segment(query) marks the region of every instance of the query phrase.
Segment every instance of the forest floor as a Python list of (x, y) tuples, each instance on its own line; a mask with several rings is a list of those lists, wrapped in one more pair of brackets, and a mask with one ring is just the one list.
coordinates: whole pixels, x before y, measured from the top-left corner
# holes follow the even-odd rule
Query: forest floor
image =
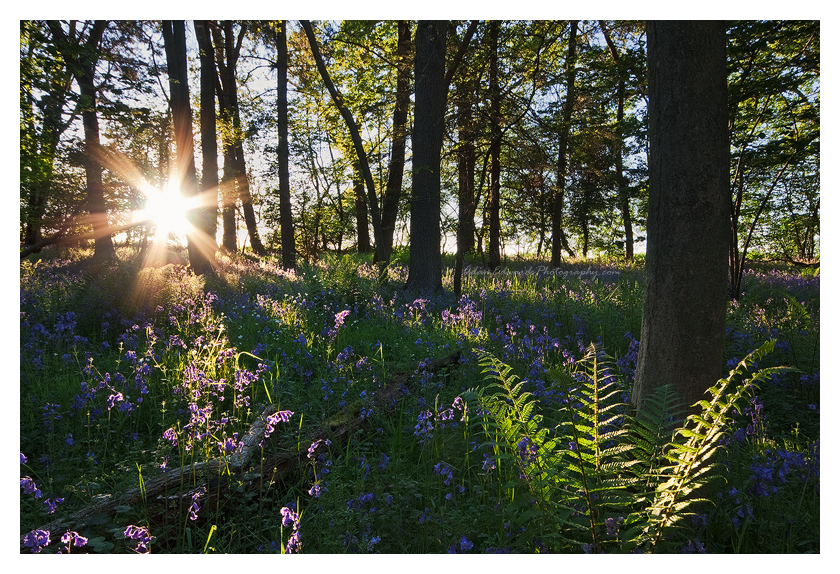
[[(685, 416), (666, 389), (659, 396), (654, 418), (635, 417), (629, 406), (641, 327), (643, 261), (573, 261), (554, 271), (535, 259), (506, 262), (498, 273), (488, 273), (479, 260), (469, 261), (460, 298), (452, 293), (452, 261), (445, 259), (444, 290), (433, 294), (406, 291), (406, 256), (398, 256), (381, 283), (368, 256), (327, 254), (315, 263), (300, 262), (296, 272), (281, 270), (275, 257), (219, 256), (213, 276), (198, 279), (178, 264), (144, 269), (135, 249), (121, 248), (116, 261), (95, 269), (78, 265), (90, 253), (79, 249), (49, 249), (20, 263), (20, 355), (21, 551), (88, 553), (586, 553), (595, 552), (820, 553), (819, 396), (820, 270), (755, 264), (746, 271), (741, 297), (728, 305), (725, 358), (718, 395), (709, 394), (703, 425)], [(703, 456), (687, 463), (689, 449)]]

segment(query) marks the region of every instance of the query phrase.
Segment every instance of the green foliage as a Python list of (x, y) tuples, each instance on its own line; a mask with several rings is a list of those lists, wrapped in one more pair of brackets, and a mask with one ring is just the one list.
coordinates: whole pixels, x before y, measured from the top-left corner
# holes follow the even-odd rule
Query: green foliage
[[(686, 519), (695, 515), (695, 508), (705, 502), (701, 490), (713, 477), (709, 471), (720, 471), (714, 457), (735, 411), (740, 413), (743, 400), (757, 384), (782, 368), (755, 370), (754, 366), (774, 348), (775, 341), (769, 341), (742, 360), (729, 376), (710, 388), (711, 400), (699, 400), (700, 414), (681, 415), (685, 410), (668, 384), (656, 390), (646, 410), (633, 417), (627, 412), (618, 378), (610, 374), (608, 358), (593, 344), (572, 371), (552, 370), (553, 388), (563, 396), (559, 425), (547, 424), (532, 393), (523, 390), (523, 382), (512, 372), (512, 368), (485, 352), (480, 354), (480, 364), (491, 383), (464, 396), (478, 401), (485, 413), (485, 434), (502, 459), (518, 466), (529, 495), (512, 499), (520, 523), (541, 534), (540, 540), (558, 550), (579, 546), (588, 552), (612, 550), (617, 551), (674, 552), (685, 541)], [(518, 480), (512, 480), (505, 488), (513, 488)]]
[[(362, 256), (326, 257), (288, 273), (269, 258), (219, 257), (217, 273), (200, 282), (176, 265), (139, 273), (138, 253), (121, 251), (119, 261), (89, 274), (74, 273), (86, 252), (47, 249), (38, 260), (21, 264), (21, 452), (30, 459), (20, 467), (44, 491), (41, 499), (21, 493), (21, 534), (134, 488), (138, 497), (92, 517), (77, 530), (92, 541), (87, 552), (131, 552), (135, 544), (123, 534), (128, 523), (149, 526), (153, 552), (275, 552), (290, 538), (278, 509), (297, 504), (304, 552), (436, 553), (476, 546), (471, 552), (677, 552), (688, 542), (705, 544), (709, 552), (819, 551), (819, 362), (799, 351), (819, 337), (795, 334), (819, 324), (818, 281), (771, 274), (751, 274), (744, 302), (732, 306), (727, 325), (747, 338), (732, 337), (731, 353), (742, 358), (777, 323), (788, 336), (771, 356), (764, 347), (739, 363), (687, 417), (670, 387), (660, 387), (643, 413), (632, 413), (627, 407), (636, 341), (620, 332), (629, 326), (642, 283), (636, 270), (585, 263), (569, 265), (558, 275), (509, 271), (467, 275), (461, 300), (448, 293), (421, 296), (404, 290), (405, 269), (393, 264), (386, 284), (378, 284), (374, 267)], [(295, 412), (239, 471), (228, 464), (208, 477), (198, 466), (219, 457), (219, 442), (243, 438), (268, 403)], [(141, 277), (150, 293), (143, 316), (129, 317), (118, 311)], [(779, 493), (762, 496), (753, 468), (771, 468)], [(153, 496), (154, 484), (180, 466), (197, 469)], [(460, 349), (460, 363), (432, 373), (422, 365)], [(325, 427), (334, 441), (307, 457), (308, 438)], [(191, 431), (192, 403), (207, 413), (208, 434)], [(197, 521), (188, 518), (193, 494), (204, 484)], [(384, 391), (398, 395), (381, 409), (370, 396)], [(802, 372), (755, 369), (790, 361)], [(65, 498), (54, 515), (48, 515), (43, 498)], [(800, 307), (781, 295), (782, 280), (790, 284)], [(341, 439), (334, 433), (364, 414), (365, 418)], [(276, 460), (297, 453), (300, 460), (276, 469)], [(120, 391), (124, 398), (108, 410), (108, 398)], [(774, 378), (759, 390), (755, 384), (770, 372)], [(350, 310), (337, 330), (336, 314)], [(309, 493), (316, 481), (322, 489), (319, 496)]]

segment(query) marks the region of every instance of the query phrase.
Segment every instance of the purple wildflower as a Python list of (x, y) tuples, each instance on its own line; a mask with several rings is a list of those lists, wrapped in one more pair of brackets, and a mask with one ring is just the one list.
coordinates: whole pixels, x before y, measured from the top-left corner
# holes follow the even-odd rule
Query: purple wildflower
[(74, 531), (67, 531), (61, 538), (61, 542), (66, 545), (66, 551), (69, 555), (71, 546), (81, 547), (87, 544), (88, 539), (82, 536), (78, 533)]
[(40, 553), (42, 549), (50, 544), (50, 532), (45, 530), (32, 530), (24, 538), (24, 545), (29, 548), (30, 548), (32, 553)]
[(266, 421), (265, 436), (267, 439), (272, 434), (274, 430), (274, 426), (281, 421), (287, 423), (290, 419), (290, 418), (294, 413), (291, 411), (278, 411), (278, 412), (268, 416)]
[(191, 499), (191, 504), (189, 508), (189, 519), (193, 521), (197, 520), (198, 516), (197, 514), (200, 509), (199, 502), (198, 504), (199, 499), (202, 495), (206, 494), (206, 488), (202, 486), (194, 493)]
[(33, 479), (27, 476), (20, 479), (20, 485), (23, 489), (25, 494), (35, 494), (35, 498), (40, 498), (42, 495), (41, 491), (37, 488), (35, 483)]
[(151, 541), (151, 537), (148, 528), (133, 525), (129, 525), (124, 531), (124, 535), (126, 538), (139, 541), (135, 550), (136, 553), (146, 554), (150, 553), (149, 545)]
[(171, 446), (177, 446), (178, 442), (177, 435), (173, 428), (170, 428), (164, 433), (163, 438), (168, 441), (173, 445)]
[(56, 498), (52, 500), (48, 498), (43, 501), (47, 508), (48, 514), (53, 514), (55, 511), (58, 505), (64, 502), (64, 498)]
[(120, 402), (125, 399), (121, 393), (117, 392), (118, 393), (110, 395), (107, 399), (108, 410), (110, 411), (115, 405), (116, 402)]

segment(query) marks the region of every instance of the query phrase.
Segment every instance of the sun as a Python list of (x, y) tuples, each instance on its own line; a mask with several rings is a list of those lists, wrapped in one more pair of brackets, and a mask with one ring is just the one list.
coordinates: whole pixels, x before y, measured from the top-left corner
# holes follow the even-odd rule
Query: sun
[(188, 198), (182, 197), (175, 183), (172, 182), (161, 191), (150, 186), (144, 186), (143, 192), (146, 197), (146, 207), (135, 214), (137, 220), (147, 219), (152, 221), (156, 228), (156, 238), (161, 241), (165, 241), (171, 233), (180, 238), (194, 228), (187, 218), (188, 211), (198, 206), (198, 197)]

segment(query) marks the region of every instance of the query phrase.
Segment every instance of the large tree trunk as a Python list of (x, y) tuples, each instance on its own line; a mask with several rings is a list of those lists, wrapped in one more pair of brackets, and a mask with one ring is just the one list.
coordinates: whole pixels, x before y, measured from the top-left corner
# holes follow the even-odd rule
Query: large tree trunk
[(556, 268), (560, 265), (562, 258), (562, 250), (565, 249), (571, 253), (563, 226), (563, 213), (564, 209), (567, 169), (567, 150), (570, 127), (575, 98), (575, 76), (577, 21), (571, 21), (566, 62), (566, 97), (563, 108), (559, 139), (559, 146), (557, 170), (557, 181), (553, 199), (552, 222), (551, 266)]
[(490, 186), (487, 200), (489, 225), (488, 234), (488, 266), (491, 271), (495, 271), (500, 265), (500, 201), (501, 149), (500, 100), (501, 96), (498, 79), (498, 44), (500, 28), (500, 21), (494, 19), (489, 25), (490, 46), (489, 79), (490, 103), (491, 140), (490, 149)]
[(385, 257), (385, 263), (389, 262), (393, 247), (393, 239), (402, 191), (403, 175), (405, 164), (408, 113), (410, 104), (411, 86), (411, 26), (409, 22), (401, 20), (398, 24), (398, 39), (396, 56), (397, 66), (396, 99), (393, 117), (393, 131), (391, 153), (388, 170), (388, 179), (382, 205), (382, 229)]
[(286, 21), (282, 20), (275, 36), (277, 52), (277, 83), (278, 101), (277, 105), (278, 123), (278, 169), (279, 181), (278, 196), (280, 213), (282, 260), (284, 269), (295, 269), (295, 241), (291, 202), (289, 164), (288, 123), (287, 74), (288, 69), (287, 56)]
[(442, 288), (442, 268), (440, 248), (440, 212), (441, 206), (440, 157), (443, 140), (446, 99), (445, 67), (447, 26), (445, 21), (421, 21), (417, 24), (415, 66), (415, 115), (412, 141), (413, 155), (412, 188), (410, 212), (410, 241), (408, 286), (421, 289), (433, 289), (438, 290)]
[[(192, 123), (192, 115), (190, 106), (187, 67), (185, 22), (180, 20), (171, 21), (166, 20), (162, 22), (170, 88), (170, 98), (176, 147), (178, 185), (182, 196), (189, 197), (197, 195), (198, 191), (194, 153)], [(210, 249), (204, 244), (201, 217), (201, 206), (191, 210), (187, 215), (195, 230), (187, 231), (187, 240), (190, 265), (198, 276), (210, 270)]]
[(214, 254), (217, 247), (216, 242), (218, 211), (219, 182), (218, 171), (218, 148), (216, 130), (215, 88), (217, 77), (212, 43), (206, 21), (196, 19), (194, 26), (199, 48), (200, 72), (200, 115), (202, 159), (201, 206), (202, 204), (201, 220), (198, 227), (207, 236), (204, 240), (208, 247), (208, 254), (211, 248)]
[(639, 362), (631, 401), (640, 411), (659, 385), (672, 384), (686, 405), (694, 404), (722, 374), (726, 302), (729, 207), (729, 146), (727, 128), (726, 42), (724, 22), (651, 22), (647, 25), (650, 102), (650, 189), (644, 300)]

